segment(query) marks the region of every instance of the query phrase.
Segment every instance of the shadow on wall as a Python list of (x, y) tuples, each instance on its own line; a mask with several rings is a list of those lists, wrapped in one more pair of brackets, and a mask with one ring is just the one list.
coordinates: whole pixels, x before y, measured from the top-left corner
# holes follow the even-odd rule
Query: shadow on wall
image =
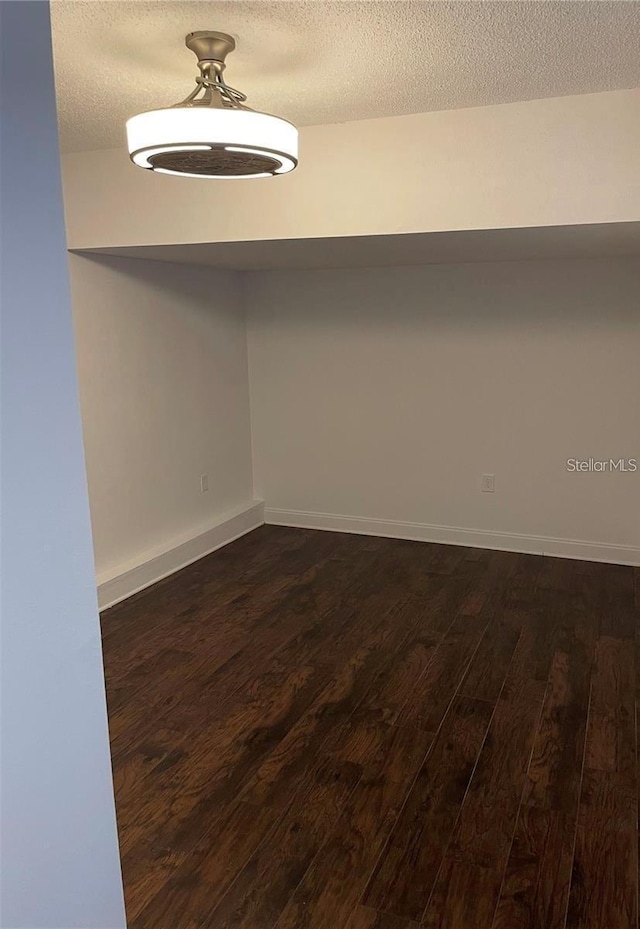
[(249, 305), (253, 318), (274, 312), (270, 303), (268, 307), (260, 299), (260, 290), (268, 289), (272, 280), (280, 287), (285, 279), (288, 296), (281, 309), (294, 325), (297, 318), (320, 329), (334, 323), (387, 328), (391, 319), (399, 326), (422, 323), (430, 329), (458, 329), (475, 333), (496, 329), (522, 329), (534, 332), (574, 330), (577, 337), (584, 329), (640, 326), (640, 263), (634, 258), (611, 258), (601, 260), (589, 259), (499, 262), (484, 262), (416, 267), (269, 272), (247, 272), (251, 294)]
[[(70, 271), (82, 414), (97, 575), (111, 575), (148, 559), (150, 553), (205, 531), (229, 513), (253, 500), (246, 328), (237, 274), (140, 260), (70, 254)], [(209, 490), (201, 490), (203, 475)]]

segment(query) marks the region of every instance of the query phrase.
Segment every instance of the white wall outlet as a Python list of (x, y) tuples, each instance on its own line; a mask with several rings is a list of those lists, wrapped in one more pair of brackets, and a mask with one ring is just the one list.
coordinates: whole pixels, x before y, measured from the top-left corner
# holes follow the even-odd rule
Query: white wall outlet
[(207, 492), (209, 488), (208, 475), (203, 473), (200, 478), (201, 493)]
[(483, 474), (481, 478), (481, 488), (482, 492), (495, 493), (495, 474)]

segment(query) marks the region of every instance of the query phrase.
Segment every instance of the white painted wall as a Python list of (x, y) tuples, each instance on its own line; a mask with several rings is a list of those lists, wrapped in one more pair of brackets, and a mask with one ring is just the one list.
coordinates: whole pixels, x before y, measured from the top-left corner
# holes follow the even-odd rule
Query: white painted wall
[(300, 141), (301, 161), (297, 171), (277, 179), (224, 183), (159, 176), (132, 166), (124, 149), (69, 154), (63, 158), (66, 217), (69, 245), (77, 248), (397, 233), (632, 221), (640, 219), (640, 175), (636, 158), (640, 147), (640, 89), (636, 89), (303, 128)]
[(6, 929), (118, 929), (125, 924), (112, 786), (99, 626), (94, 582), (88, 502), (83, 460), (60, 183), (48, 3), (1, 2), (0, 7), (2, 122), (1, 144), (2, 272), (0, 279), (2, 314), (2, 576), (1, 593), (2, 671), (1, 860), (0, 925)]
[[(207, 531), (230, 515), (253, 503), (245, 315), (239, 301), (238, 277), (233, 273), (127, 259), (99, 258), (69, 255), (85, 445), (98, 582), (102, 584)], [(201, 493), (200, 476), (208, 474), (209, 492)]]
[[(440, 540), (608, 559), (640, 561), (640, 268), (633, 259), (593, 261), (523, 262), (348, 271), (264, 272), (246, 276), (250, 322), (250, 372), (256, 493), (267, 501), (267, 521), (374, 531)], [(567, 457), (638, 457), (639, 469), (635, 474), (566, 473)], [(480, 475), (496, 474), (496, 493), (480, 493)], [(361, 518), (369, 523), (325, 519), (317, 514)], [(422, 528), (376, 524), (378, 520), (428, 525)], [(550, 539), (592, 543), (586, 546), (553, 544)], [(452, 527), (476, 533), (438, 531), (436, 527)]]

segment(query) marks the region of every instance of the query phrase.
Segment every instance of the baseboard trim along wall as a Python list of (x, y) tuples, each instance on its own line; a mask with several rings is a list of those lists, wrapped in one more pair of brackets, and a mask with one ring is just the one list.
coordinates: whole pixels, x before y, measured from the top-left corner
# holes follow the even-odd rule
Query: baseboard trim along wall
[(246, 506), (225, 515), (205, 531), (173, 543), (168, 549), (147, 553), (132, 565), (123, 566), (117, 570), (99, 575), (97, 579), (99, 609), (106, 609), (222, 547), (251, 531), (264, 523), (264, 501), (253, 501)]
[(360, 534), (517, 552), (636, 566), (640, 565), (640, 548), (632, 546), (506, 533), (388, 520), (270, 508), (264, 510), (264, 521), (268, 524)]

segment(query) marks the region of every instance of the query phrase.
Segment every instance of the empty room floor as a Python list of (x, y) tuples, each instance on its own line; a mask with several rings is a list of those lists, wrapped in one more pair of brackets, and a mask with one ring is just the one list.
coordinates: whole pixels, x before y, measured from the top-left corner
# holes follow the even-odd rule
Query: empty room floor
[(637, 708), (640, 575), (638, 568), (342, 534), (265, 526), (102, 614), (115, 789), (129, 929), (451, 929), (635, 929), (637, 922), (638, 856)]

